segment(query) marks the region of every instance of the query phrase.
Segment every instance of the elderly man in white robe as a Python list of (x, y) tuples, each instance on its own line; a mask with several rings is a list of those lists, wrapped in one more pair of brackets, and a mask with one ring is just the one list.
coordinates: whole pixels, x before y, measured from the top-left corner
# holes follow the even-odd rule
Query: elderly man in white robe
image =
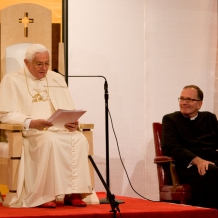
[(74, 206), (85, 207), (86, 203), (82, 200), (82, 196), (88, 195), (92, 193), (92, 189), (88, 163), (88, 153), (89, 145), (84, 135), (78, 131), (78, 120), (74, 123), (66, 123), (63, 128), (57, 128), (51, 123), (46, 120), (58, 109), (66, 109), (70, 110), (75, 109), (73, 102), (64, 79), (61, 75), (49, 70), (50, 62), (50, 55), (48, 49), (44, 46), (40, 44), (33, 44), (27, 49), (24, 61), (25, 67), (17, 72), (8, 73), (3, 78), (0, 89), (0, 117), (2, 123), (23, 124), (23, 147), (21, 161), (18, 174), (18, 183), (17, 194), (14, 198), (10, 199), (5, 198), (5, 203), (11, 207), (34, 207), (38, 206), (48, 208), (56, 208), (55, 198), (60, 195), (65, 195), (64, 200), (65, 204)]

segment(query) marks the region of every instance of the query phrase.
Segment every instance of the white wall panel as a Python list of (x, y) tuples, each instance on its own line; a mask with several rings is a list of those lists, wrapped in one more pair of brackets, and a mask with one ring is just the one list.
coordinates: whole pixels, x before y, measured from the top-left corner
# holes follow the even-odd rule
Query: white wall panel
[[(105, 76), (108, 82), (109, 100), (109, 108), (113, 121), (118, 140), (123, 161), (133, 185), (143, 196), (144, 192), (144, 153), (145, 149), (144, 118), (145, 114), (144, 101), (144, 26), (144, 4), (143, 0), (83, 0), (69, 0), (69, 71), (70, 75), (100, 75)], [(102, 173), (105, 177), (105, 133), (104, 88), (104, 79), (100, 78), (70, 78), (70, 83), (75, 101), (76, 106), (87, 110), (88, 111), (81, 121), (87, 122), (91, 122), (95, 124), (94, 137), (94, 158)], [(116, 142), (110, 125), (109, 133), (110, 167), (110, 175), (111, 191), (115, 194), (133, 195), (120, 162)], [(104, 190), (96, 174), (96, 191)]]
[[(109, 94), (109, 107), (112, 117), (120, 148), (121, 155), (133, 186), (141, 194), (152, 199), (158, 199), (158, 192), (156, 167), (153, 163), (154, 151), (152, 129), (152, 122), (156, 121), (160, 122), (164, 114), (178, 110), (178, 98), (181, 90), (185, 85), (192, 84), (200, 85), (205, 94), (205, 100), (202, 110), (208, 110), (213, 111), (214, 105), (214, 95), (217, 28), (217, 4), (215, 0), (91, 0), (69, 0), (69, 75), (101, 75), (107, 77)], [(86, 109), (87, 113), (82, 117), (81, 122), (95, 123), (94, 136), (94, 158), (104, 177), (105, 175), (105, 125), (104, 102), (104, 78), (69, 78), (69, 83), (75, 103), (78, 109)], [(110, 124), (110, 138), (109, 142), (110, 148), (110, 173), (111, 191), (116, 195), (136, 196), (131, 189), (119, 159), (116, 143)], [(96, 174), (96, 191), (103, 191), (104, 189)]]

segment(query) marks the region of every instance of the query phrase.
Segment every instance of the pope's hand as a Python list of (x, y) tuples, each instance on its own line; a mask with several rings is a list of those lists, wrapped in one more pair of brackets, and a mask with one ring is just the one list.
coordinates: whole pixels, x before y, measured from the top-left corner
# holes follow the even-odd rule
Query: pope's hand
[(67, 128), (70, 132), (75, 131), (78, 129), (79, 122), (77, 121), (74, 123), (69, 123), (65, 124), (65, 128)]
[(42, 119), (38, 119), (36, 120), (31, 120), (30, 125), (29, 127), (32, 128), (40, 130), (45, 130), (54, 124), (52, 124), (52, 123)]

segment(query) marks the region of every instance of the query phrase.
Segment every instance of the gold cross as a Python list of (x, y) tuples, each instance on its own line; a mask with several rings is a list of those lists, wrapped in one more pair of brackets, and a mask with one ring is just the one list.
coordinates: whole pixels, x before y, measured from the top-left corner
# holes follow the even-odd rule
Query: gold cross
[(19, 19), (19, 23), (23, 23), (24, 25), (24, 37), (28, 37), (28, 23), (33, 23), (34, 21), (34, 19), (30, 19), (28, 18), (28, 14), (26, 11), (24, 14), (24, 18), (20, 19), (22, 18)]

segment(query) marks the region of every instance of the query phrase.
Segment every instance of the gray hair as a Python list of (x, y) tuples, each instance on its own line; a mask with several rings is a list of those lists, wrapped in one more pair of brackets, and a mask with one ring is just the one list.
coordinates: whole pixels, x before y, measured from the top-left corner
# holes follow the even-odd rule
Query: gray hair
[(40, 44), (34, 44), (30, 46), (29, 46), (26, 51), (25, 55), (25, 59), (26, 59), (31, 62), (33, 59), (35, 55), (35, 54), (39, 52), (40, 53), (47, 52), (49, 53), (49, 57), (50, 55), (49, 51), (44, 45)]
[(198, 97), (200, 101), (204, 101), (203, 100), (204, 95), (203, 92), (198, 86), (194, 85), (188, 85), (186, 86), (182, 89), (190, 88), (194, 88), (197, 92), (197, 99)]

